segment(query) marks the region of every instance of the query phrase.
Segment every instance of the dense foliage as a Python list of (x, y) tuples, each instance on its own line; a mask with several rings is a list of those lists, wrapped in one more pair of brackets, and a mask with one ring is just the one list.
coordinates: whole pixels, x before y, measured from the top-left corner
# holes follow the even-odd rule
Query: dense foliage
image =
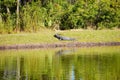
[(8, 32), (9, 33), (19, 31), (27, 31), (31, 32), (32, 31), (37, 31), (41, 29), (39, 28), (43, 28), (60, 29), (64, 30), (67, 29), (76, 29), (81, 28), (86, 29), (90, 28), (95, 29), (100, 29), (107, 28), (111, 29), (116, 28), (120, 28), (120, 1), (118, 0), (0, 0), (0, 33)]

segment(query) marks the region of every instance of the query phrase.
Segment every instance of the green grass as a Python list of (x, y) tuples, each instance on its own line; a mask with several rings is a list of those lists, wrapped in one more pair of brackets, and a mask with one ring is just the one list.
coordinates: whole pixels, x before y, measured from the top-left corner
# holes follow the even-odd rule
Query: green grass
[(1, 34), (0, 37), (0, 45), (4, 45), (17, 44), (32, 44), (37, 43), (35, 44), (40, 43), (46, 43), (63, 42), (61, 43), (67, 42), (71, 42), (69, 41), (60, 41), (53, 37), (54, 34), (56, 33), (60, 33), (61, 35), (71, 37), (76, 38), (77, 41), (82, 42), (112, 42), (112, 41), (116, 42), (120, 42), (120, 30), (85, 30), (71, 31), (67, 30), (69, 31), (61, 31), (57, 32), (48, 30), (44, 30), (44, 31), (33, 33), (26, 33), (10, 34)]

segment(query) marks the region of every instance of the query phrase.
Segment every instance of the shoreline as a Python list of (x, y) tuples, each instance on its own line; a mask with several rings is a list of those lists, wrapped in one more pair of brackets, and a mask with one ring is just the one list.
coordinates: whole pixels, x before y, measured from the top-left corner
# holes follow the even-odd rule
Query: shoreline
[(120, 46), (120, 42), (69, 42), (65, 43), (52, 43), (38, 44), (24, 44), (10, 45), (5, 46), (4, 44), (4, 46), (0, 46), (0, 50), (4, 50), (15, 49), (33, 49), (46, 48), (54, 48), (67, 47), (95, 47), (99, 46), (97, 47), (102, 46)]

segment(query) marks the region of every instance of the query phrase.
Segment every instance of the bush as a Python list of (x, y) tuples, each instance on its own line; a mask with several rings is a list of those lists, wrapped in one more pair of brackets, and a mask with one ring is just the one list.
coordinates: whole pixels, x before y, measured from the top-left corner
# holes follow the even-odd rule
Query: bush
[(116, 28), (120, 28), (120, 5), (119, 1), (102, 0), (98, 1), (94, 0), (69, 0), (59, 0), (61, 1), (56, 0), (52, 1), (48, 0), (40, 0), (30, 1), (32, 0), (25, 1), (25, 5), (21, 3), (20, 7), (19, 24), (20, 25), (15, 24), (18, 19), (16, 11), (17, 4), (15, 0), (3, 0), (1, 1), (0, 2), (0, 14), (2, 18), (2, 22), (0, 22), (0, 32), (6, 32), (10, 33), (15, 31), (15, 29), (19, 27), (18, 31), (26, 31), (30, 32), (35, 31), (39, 31), (39, 29), (44, 27), (49, 28), (54, 28), (55, 26), (56, 25), (61, 27), (59, 28), (63, 30), (68, 29), (76, 29), (81, 28), (86, 29), (90, 27), (90, 28), (95, 29), (99, 29), (110, 28), (108, 29)]

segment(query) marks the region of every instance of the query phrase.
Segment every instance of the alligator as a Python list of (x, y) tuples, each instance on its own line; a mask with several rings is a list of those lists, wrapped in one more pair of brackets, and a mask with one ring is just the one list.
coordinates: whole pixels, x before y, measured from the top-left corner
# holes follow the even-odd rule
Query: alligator
[(74, 38), (73, 38), (62, 36), (59, 34), (55, 34), (54, 37), (60, 40), (61, 40), (74, 41), (76, 39)]

